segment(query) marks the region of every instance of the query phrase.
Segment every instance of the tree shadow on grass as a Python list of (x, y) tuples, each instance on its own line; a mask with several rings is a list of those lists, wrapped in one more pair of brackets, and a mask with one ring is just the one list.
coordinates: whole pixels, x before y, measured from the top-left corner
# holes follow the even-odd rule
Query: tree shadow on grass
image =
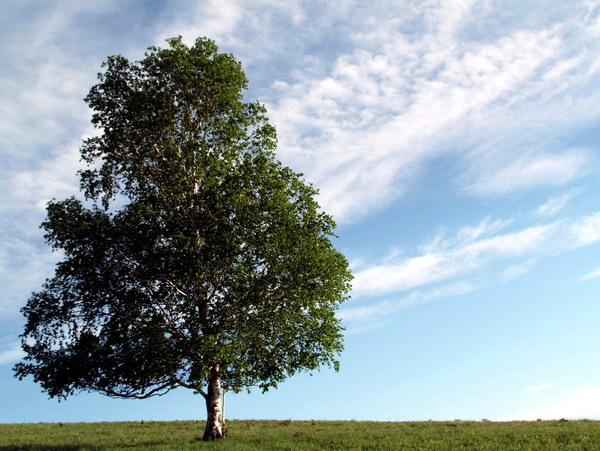
[[(57, 446), (41, 444), (37, 443), (38, 444), (30, 444), (15, 446), (0, 446), (0, 451), (20, 451), (33, 450), (56, 451), (83, 450), (95, 450), (106, 449), (108, 445), (99, 445), (97, 446), (85, 444), (75, 445), (67, 445)], [(108, 447), (111, 448), (119, 448), (117, 449), (147, 447), (160, 445), (164, 445), (164, 442), (154, 441), (152, 442), (139, 442), (127, 444), (115, 444)]]
[[(59, 446), (51, 446), (40, 444), (33, 445), (11, 446), (0, 446), (0, 451), (5, 451), (12, 450), (10, 451), (25, 450), (45, 450), (52, 451), (57, 450), (55, 451), (62, 450), (60, 451), (69, 450), (80, 450), (83, 448), (80, 446), (71, 445)], [(97, 449), (99, 448), (89, 447), (88, 449)]]

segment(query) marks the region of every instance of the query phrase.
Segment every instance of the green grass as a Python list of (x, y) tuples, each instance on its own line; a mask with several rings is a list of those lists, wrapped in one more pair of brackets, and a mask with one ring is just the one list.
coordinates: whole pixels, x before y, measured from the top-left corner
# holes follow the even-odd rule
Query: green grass
[(166, 422), (65, 423), (11, 424), (0, 424), (0, 450), (27, 449), (49, 450), (124, 449), (130, 450), (147, 448), (161, 449), (302, 450), (324, 449), (347, 450), (432, 450), (465, 449), (488, 450), (600, 450), (600, 421), (567, 421), (507, 422), (503, 423), (454, 421), (438, 422), (369, 422), (347, 421), (280, 421), (238, 420), (228, 422), (228, 438), (214, 442), (203, 442), (198, 440), (203, 428), (203, 422), (186, 421)]

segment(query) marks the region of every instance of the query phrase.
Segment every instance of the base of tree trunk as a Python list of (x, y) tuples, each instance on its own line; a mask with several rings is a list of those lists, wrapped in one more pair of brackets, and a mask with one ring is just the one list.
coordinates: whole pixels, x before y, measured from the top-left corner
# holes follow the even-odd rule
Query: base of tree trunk
[(208, 388), (206, 396), (207, 420), (203, 440), (208, 441), (223, 438), (226, 430), (225, 425), (222, 401), (222, 393), (221, 378), (219, 372), (219, 367), (215, 366), (210, 371)]
[(206, 427), (204, 433), (202, 440), (209, 441), (219, 439), (225, 437), (226, 433), (226, 427), (225, 422), (217, 421), (207, 421)]

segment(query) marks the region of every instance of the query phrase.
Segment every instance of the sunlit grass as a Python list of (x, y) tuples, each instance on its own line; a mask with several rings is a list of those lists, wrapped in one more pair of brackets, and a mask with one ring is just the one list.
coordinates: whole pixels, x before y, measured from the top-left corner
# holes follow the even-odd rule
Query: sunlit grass
[(74, 450), (79, 449), (139, 449), (143, 448), (164, 449), (300, 450), (317, 449), (360, 450), (435, 450), (458, 449), (497, 450), (511, 449), (556, 450), (600, 449), (600, 421), (585, 421), (491, 422), (446, 421), (442, 422), (369, 422), (347, 421), (289, 421), (237, 420), (228, 422), (228, 438), (214, 442), (203, 442), (198, 439), (202, 434), (203, 422), (186, 421), (166, 422), (63, 423), (13, 424), (0, 424), (0, 449)]

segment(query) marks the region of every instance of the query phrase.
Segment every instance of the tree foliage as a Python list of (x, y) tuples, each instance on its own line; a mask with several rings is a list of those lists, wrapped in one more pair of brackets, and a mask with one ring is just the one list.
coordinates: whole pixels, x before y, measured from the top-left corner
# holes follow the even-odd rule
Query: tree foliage
[(80, 155), (89, 166), (80, 172), (83, 197), (49, 202), (43, 227), (48, 243), (65, 255), (53, 275), (22, 309), (27, 321), (21, 339), (27, 357), (14, 368), (19, 379), (31, 375), (51, 397), (63, 398), (80, 390), (99, 391), (110, 396), (146, 398), (183, 386), (207, 395), (205, 388), (216, 375), (225, 389), (237, 391), (254, 385), (266, 390), (298, 371), (315, 369), (324, 364), (337, 367), (336, 357), (342, 349), (341, 327), (334, 310), (347, 298), (351, 277), (346, 258), (333, 247), (334, 220), (320, 210), (315, 198), (317, 191), (298, 174), (275, 160), (276, 133), (260, 103), (243, 101), (247, 81), (239, 63), (229, 54), (220, 53), (212, 41), (200, 38), (190, 48), (174, 37), (166, 49), (151, 47), (141, 61), (132, 63), (122, 56), (109, 57), (85, 101), (94, 110), (92, 122), (102, 133), (83, 142)]

